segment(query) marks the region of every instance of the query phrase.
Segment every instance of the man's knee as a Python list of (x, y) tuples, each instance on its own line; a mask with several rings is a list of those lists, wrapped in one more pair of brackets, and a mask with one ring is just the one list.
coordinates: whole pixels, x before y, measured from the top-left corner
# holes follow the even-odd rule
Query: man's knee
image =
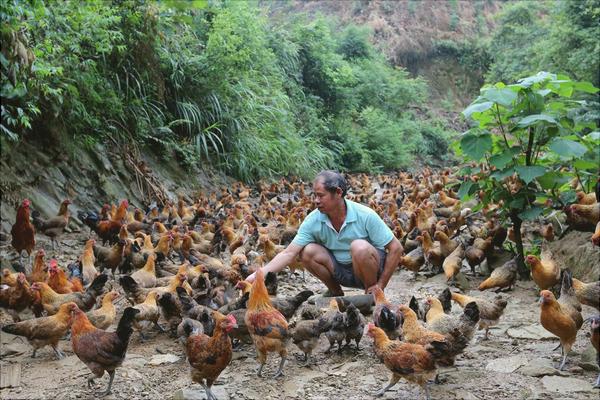
[(358, 239), (353, 241), (352, 242), (350, 248), (351, 255), (352, 259), (360, 258), (378, 256), (375, 247), (365, 240)]
[(303, 263), (309, 263), (311, 262), (320, 256), (323, 251), (323, 247), (315, 243), (310, 243), (303, 248), (301, 253), (300, 258)]

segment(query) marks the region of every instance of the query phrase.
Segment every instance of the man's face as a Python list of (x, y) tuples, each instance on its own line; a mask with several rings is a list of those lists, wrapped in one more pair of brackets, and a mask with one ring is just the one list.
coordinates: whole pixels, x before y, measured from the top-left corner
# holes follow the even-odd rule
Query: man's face
[(332, 193), (326, 190), (322, 182), (320, 181), (316, 181), (313, 186), (314, 199), (316, 207), (318, 208), (320, 212), (327, 214), (337, 208), (341, 197), (341, 189), (337, 189), (336, 193)]

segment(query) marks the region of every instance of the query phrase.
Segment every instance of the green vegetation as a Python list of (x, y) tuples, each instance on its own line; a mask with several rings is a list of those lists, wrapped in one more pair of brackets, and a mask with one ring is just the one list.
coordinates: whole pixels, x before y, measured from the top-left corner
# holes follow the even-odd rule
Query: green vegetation
[(455, 145), (457, 152), (463, 154), (466, 160), (475, 162), (474, 166), (464, 168), (462, 173), (477, 176), (477, 181), (467, 180), (461, 185), (458, 193), (463, 199), (483, 192), (482, 201), (473, 211), (479, 210), (489, 203), (500, 204), (499, 214), (502, 220), (510, 219), (515, 233), (520, 274), (524, 276), (529, 275), (524, 263), (524, 252), (520, 229), (523, 220), (531, 220), (553, 211), (547, 204), (552, 204), (560, 208), (576, 199), (570, 183), (574, 178), (586, 192), (592, 191), (597, 178), (598, 165), (600, 165), (600, 136), (597, 125), (597, 105), (589, 100), (590, 95), (598, 93), (598, 89), (588, 82), (572, 81), (566, 76), (541, 72), (510, 85), (501, 82), (483, 87), (480, 96), (462, 113), (473, 122), (472, 126)]
[(371, 44), (371, 31), (350, 25), (338, 33), (337, 22), (327, 18), (295, 18), (276, 23), (269, 20), (257, 6), (246, 2), (149, 2), (130, 0), (71, 2), (4, 0), (1, 11), (2, 120), (0, 125), (2, 142), (46, 138), (75, 146), (107, 141), (145, 146), (166, 157), (177, 156), (181, 163), (191, 167), (209, 163), (247, 181), (270, 175), (289, 174), (309, 176), (322, 167), (333, 167), (353, 171), (374, 171), (409, 166), (416, 157), (444, 156), (448, 134), (437, 121), (419, 121), (410, 109), (425, 102), (427, 90), (424, 80), (409, 78), (404, 69), (392, 67)]
[(598, 41), (600, 34), (600, 3), (596, 0), (559, 1), (543, 2), (522, 1), (507, 4), (499, 16), (499, 25), (493, 35), (489, 49), (493, 61), (487, 76), (488, 81), (512, 81), (520, 76), (529, 75), (541, 70), (547, 70), (566, 74), (577, 80), (587, 80), (599, 86), (600, 48)]

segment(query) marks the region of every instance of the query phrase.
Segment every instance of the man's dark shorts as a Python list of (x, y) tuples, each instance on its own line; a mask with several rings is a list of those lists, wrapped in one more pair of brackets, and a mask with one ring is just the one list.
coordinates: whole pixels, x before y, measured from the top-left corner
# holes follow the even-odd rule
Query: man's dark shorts
[[(365, 289), (362, 282), (354, 275), (353, 267), (352, 263), (346, 264), (339, 263), (336, 259), (331, 251), (328, 248), (327, 250), (332, 260), (334, 267), (334, 279), (342, 286), (356, 288), (360, 288)], [(383, 271), (386, 257), (387, 254), (384, 250), (376, 249), (379, 255), (379, 268), (377, 278), (380, 277)]]

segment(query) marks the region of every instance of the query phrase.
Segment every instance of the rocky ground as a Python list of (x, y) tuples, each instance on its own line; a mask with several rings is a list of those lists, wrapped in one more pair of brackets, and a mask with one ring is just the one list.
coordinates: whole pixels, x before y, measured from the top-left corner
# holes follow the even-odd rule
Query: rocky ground
[[(590, 344), (589, 324), (583, 325), (565, 371), (561, 372), (552, 367), (560, 360), (560, 350), (552, 351), (558, 342), (539, 325), (538, 293), (531, 281), (519, 281), (513, 291), (506, 294), (509, 303), (499, 325), (491, 330), (491, 340), (481, 341), (482, 332), (478, 333), (465, 353), (457, 359), (455, 367), (441, 370), (441, 384), (430, 386), (433, 399), (598, 399), (599, 391), (591, 387), (598, 374), (594, 351)], [(289, 344), (290, 356), (285, 368), (285, 377), (277, 379), (257, 378), (254, 373), (256, 366), (253, 347), (246, 346), (235, 352), (233, 361), (215, 384), (214, 392), (219, 399), (327, 399), (334, 398), (359, 399), (368, 398), (388, 381), (389, 373), (374, 357), (370, 338), (364, 338), (359, 351), (348, 347), (340, 354), (325, 355), (326, 339), (322, 337), (310, 367), (301, 367), (293, 355), (300, 352), (294, 345)], [(20, 383), (15, 387), (2, 387), (0, 394), (1, 399), (93, 399), (94, 395), (86, 386), (88, 370), (71, 351), (70, 341), (61, 341), (60, 345), (67, 357), (58, 361), (49, 347), (39, 351), (36, 359), (31, 359), (31, 347), (20, 338), (2, 332), (0, 365), (4, 386), (20, 371)], [(187, 363), (183, 362), (181, 346), (171, 338), (157, 331), (150, 333), (151, 339), (143, 344), (134, 333), (123, 367), (118, 370), (112, 393), (105, 399), (205, 399), (201, 386), (191, 384)], [(394, 302), (407, 301), (413, 293), (421, 296), (438, 293), (446, 286), (442, 275), (429, 278), (420, 275), (415, 282), (412, 274), (403, 270), (394, 275), (385, 293)], [(55, 254), (61, 262), (76, 259), (87, 233), (71, 233), (64, 237), (60, 251)], [(325, 288), (308, 274), (306, 283), (298, 276), (281, 281), (280, 294), (294, 293), (307, 288), (319, 293)], [(419, 388), (402, 381), (386, 394), (383, 398), (423, 398)], [(475, 287), (482, 278), (463, 275), (457, 282), (463, 287)], [(279, 361), (272, 357), (267, 364), (266, 376), (273, 375)], [(0, 254), (5, 260), (10, 255), (8, 243), (3, 243)], [(492, 297), (493, 293), (483, 293), (466, 289), (469, 295)], [(594, 314), (595, 310), (584, 306), (584, 318)], [(2, 314), (1, 323), (11, 322), (7, 314)], [(99, 388), (107, 383), (108, 377), (97, 381)], [(121, 302), (119, 311), (126, 305)], [(49, 243), (42, 243), (49, 250)], [(460, 312), (456, 305), (453, 312)]]

